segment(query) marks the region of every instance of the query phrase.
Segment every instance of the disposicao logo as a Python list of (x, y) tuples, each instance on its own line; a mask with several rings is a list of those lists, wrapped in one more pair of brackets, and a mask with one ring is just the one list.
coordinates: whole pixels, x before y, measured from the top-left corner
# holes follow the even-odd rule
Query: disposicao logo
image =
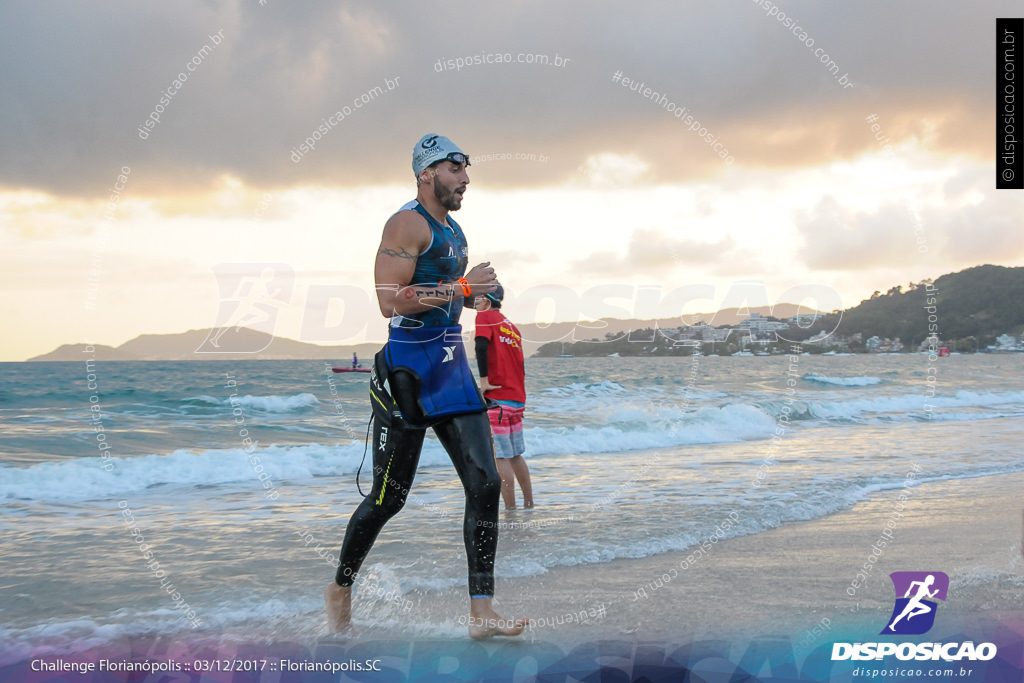
[(893, 583), (896, 597), (894, 608), (887, 625), (880, 633), (885, 634), (914, 635), (924, 634), (932, 628), (938, 606), (937, 600), (945, 601), (949, 585), (949, 577), (944, 572), (893, 572), (890, 576)]
[(195, 353), (253, 354), (261, 352), (272, 343), (278, 315), (291, 304), (296, 275), (290, 265), (282, 263), (219, 263), (212, 267), (221, 294), (214, 324)]
[[(895, 572), (890, 575), (895, 590), (895, 602), (893, 611), (880, 635), (922, 635), (933, 627), (939, 601), (946, 600), (950, 579), (945, 573), (936, 571), (922, 572)], [(944, 643), (926, 642), (921, 643), (905, 642), (833, 643), (831, 660), (880, 660), (887, 656), (894, 655), (900, 660), (988, 661), (996, 656), (998, 648), (992, 643), (983, 643), (976, 645), (970, 641), (961, 643), (955, 642)]]

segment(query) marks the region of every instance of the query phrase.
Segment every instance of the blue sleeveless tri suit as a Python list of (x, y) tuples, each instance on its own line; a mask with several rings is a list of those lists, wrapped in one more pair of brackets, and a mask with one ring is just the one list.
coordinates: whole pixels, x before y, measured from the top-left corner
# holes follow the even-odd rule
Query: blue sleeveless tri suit
[[(468, 263), (468, 248), (467, 241), (459, 225), (449, 216), (447, 220), (449, 225), (442, 225), (416, 200), (405, 204), (400, 210), (414, 210), (426, 220), (431, 231), (432, 240), (427, 250), (419, 255), (410, 284), (415, 285), (432, 286), (442, 283), (454, 283), (465, 274)], [(463, 297), (455, 296), (447, 307), (431, 309), (427, 311), (406, 316), (397, 315), (392, 318), (392, 326), (457, 326), (463, 307)]]

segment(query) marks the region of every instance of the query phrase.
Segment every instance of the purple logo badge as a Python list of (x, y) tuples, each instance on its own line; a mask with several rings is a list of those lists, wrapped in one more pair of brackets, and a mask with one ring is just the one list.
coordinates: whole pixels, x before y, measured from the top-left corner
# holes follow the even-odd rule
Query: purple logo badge
[(890, 576), (894, 586), (895, 596), (895, 605), (887, 625), (880, 634), (921, 635), (932, 629), (939, 600), (945, 601), (949, 585), (949, 576), (942, 572), (932, 571), (930, 572), (893, 572)]

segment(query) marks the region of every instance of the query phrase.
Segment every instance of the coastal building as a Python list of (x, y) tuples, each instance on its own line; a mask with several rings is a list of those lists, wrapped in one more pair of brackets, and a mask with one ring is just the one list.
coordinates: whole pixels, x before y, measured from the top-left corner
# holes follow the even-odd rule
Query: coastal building
[(676, 328), (673, 337), (677, 339), (700, 340), (707, 342), (724, 342), (735, 329), (726, 327), (722, 328), (716, 328), (703, 322), (692, 325)]
[[(842, 352), (849, 352), (849, 340), (846, 336), (834, 335), (823, 330), (801, 343), (825, 347), (829, 347)], [(871, 339), (869, 339), (866, 345), (871, 343)]]
[(886, 338), (882, 339), (877, 336), (871, 336), (865, 343), (865, 347), (869, 352), (882, 353), (901, 352), (904, 347), (899, 337), (892, 339)]
[(731, 333), (735, 331), (733, 328), (716, 328), (709, 326), (705, 326), (701, 331), (701, 339), (706, 342), (723, 342), (727, 340)]
[(792, 326), (797, 326), (805, 329), (825, 316), (819, 313), (814, 313), (812, 314), (801, 314), (795, 315), (788, 319), (788, 323)]
[(996, 345), (988, 346), (987, 350), (995, 352), (1024, 352), (1024, 343), (1019, 339), (1009, 334), (1003, 334), (996, 338)]
[(758, 313), (753, 313), (750, 317), (744, 320), (739, 323), (739, 328), (743, 330), (748, 330), (755, 336), (780, 330), (785, 330), (790, 328), (790, 323), (776, 320), (771, 320)]

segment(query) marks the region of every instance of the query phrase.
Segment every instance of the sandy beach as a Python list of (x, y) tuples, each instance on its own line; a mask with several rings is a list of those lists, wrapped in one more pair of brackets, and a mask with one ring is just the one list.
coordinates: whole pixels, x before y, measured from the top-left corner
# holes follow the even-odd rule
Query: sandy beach
[[(952, 633), (979, 617), (1010, 620), (1024, 611), (1024, 581), (1022, 577), (1020, 488), (1024, 487), (1024, 474), (1005, 475), (929, 483), (910, 488), (901, 517), (894, 517), (902, 490), (880, 492), (853, 508), (812, 521), (788, 523), (767, 532), (717, 542), (693, 562), (693, 552), (672, 552), (640, 559), (554, 569), (539, 577), (498, 582), (499, 611), (508, 616), (528, 615), (539, 622), (529, 630), (526, 639), (552, 642), (563, 648), (604, 639), (682, 643), (711, 638), (739, 641), (765, 636), (789, 637), (799, 658), (828, 639), (869, 640), (883, 628), (893, 606), (893, 588), (887, 574), (894, 571), (943, 571), (951, 577), (948, 599), (940, 607), (933, 634)], [(442, 599), (409, 596), (420, 609), (458, 621), (463, 596), (453, 593)], [(505, 532), (532, 534), (539, 544), (547, 534), (573, 533), (567, 525)], [(371, 627), (362, 634), (370, 640), (385, 636)], [(871, 548), (890, 536), (880, 555)], [(853, 588), (859, 570), (869, 576)], [(591, 610), (603, 607), (604, 616), (590, 617)], [(504, 518), (527, 519), (529, 513)]]

